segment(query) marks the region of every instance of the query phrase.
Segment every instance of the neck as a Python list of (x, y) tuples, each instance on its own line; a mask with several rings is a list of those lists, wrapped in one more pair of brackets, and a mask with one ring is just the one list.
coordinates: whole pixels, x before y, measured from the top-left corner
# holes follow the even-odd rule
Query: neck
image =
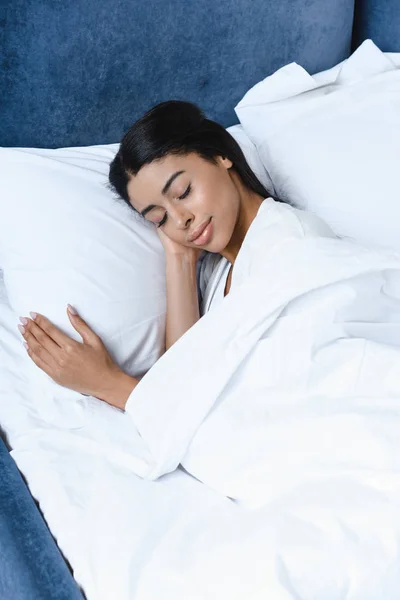
[(239, 211), (237, 220), (233, 234), (226, 248), (219, 253), (234, 265), (235, 260), (244, 240), (245, 236), (261, 205), (264, 199), (264, 198), (252, 191), (246, 191), (241, 197)]

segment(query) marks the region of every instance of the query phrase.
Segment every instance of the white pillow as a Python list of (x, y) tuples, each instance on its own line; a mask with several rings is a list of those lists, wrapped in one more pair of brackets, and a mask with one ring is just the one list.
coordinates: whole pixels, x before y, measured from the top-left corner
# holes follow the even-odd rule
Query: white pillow
[(241, 124), (239, 124), (227, 128), (227, 130), (235, 139), (241, 148), (250, 167), (260, 181), (269, 192), (274, 193), (274, 189), (272, 181), (265, 166), (263, 164), (259, 155), (256, 147), (244, 130)]
[[(30, 310), (42, 313), (71, 337), (81, 342), (81, 338), (70, 324), (66, 311), (67, 303), (71, 304), (103, 340), (114, 359), (129, 374), (141, 377), (163, 353), (165, 322), (165, 272), (163, 248), (153, 226), (145, 222), (114, 196), (107, 187), (109, 164), (118, 149), (118, 143), (114, 145), (58, 149), (0, 148), (1, 193), (0, 198), (0, 267), (4, 272), (4, 280), (10, 304), (15, 314), (15, 328), (20, 316), (29, 316)], [(27, 357), (20, 370), (28, 373), (33, 385), (40, 385), (44, 394), (82, 398), (80, 394), (56, 384)]]
[(257, 147), (261, 160), (271, 176), (276, 193), (281, 199), (291, 201), (294, 205), (311, 211), (326, 221), (338, 235), (347, 236), (367, 245), (386, 246), (400, 252), (399, 224), (400, 220), (400, 179), (398, 167), (400, 152), (400, 74), (392, 55), (384, 55), (371, 40), (367, 40), (343, 63), (323, 73), (312, 76), (296, 63), (287, 65), (251, 88), (235, 108), (237, 115), (247, 134)]
[[(81, 337), (72, 327), (66, 313), (67, 302), (72, 304), (104, 342), (114, 359), (126, 373), (140, 377), (152, 366), (164, 350), (166, 298), (164, 250), (153, 225), (145, 221), (114, 196), (107, 187), (109, 164), (118, 149), (118, 144), (100, 146), (52, 149), (16, 148), (0, 148), (1, 193), (0, 198), (0, 267), (3, 271), (9, 303), (14, 312), (12, 327), (17, 327), (19, 316), (29, 316), (30, 310), (43, 314), (72, 338), (81, 341)], [(24, 351), (19, 371), (26, 375), (43, 403), (45, 413), (55, 398), (82, 398), (81, 394), (58, 385), (36, 366)], [(239, 124), (227, 129), (239, 143), (250, 165), (265, 185), (270, 183), (254, 146)]]

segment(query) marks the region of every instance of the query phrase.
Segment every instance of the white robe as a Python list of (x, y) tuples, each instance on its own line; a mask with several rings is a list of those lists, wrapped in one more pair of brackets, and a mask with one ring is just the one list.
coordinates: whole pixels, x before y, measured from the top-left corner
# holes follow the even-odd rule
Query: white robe
[[(224, 297), (225, 285), (231, 264), (226, 258), (219, 254), (205, 251), (199, 260), (197, 278), (198, 282), (199, 294), (200, 314), (203, 315), (222, 301)], [(293, 233), (300, 223), (305, 237), (313, 236), (330, 237), (335, 237), (335, 235), (326, 223), (311, 213), (274, 202), (273, 198), (267, 198), (263, 202), (259, 209), (265, 210), (265, 205), (275, 203), (275, 211), (279, 212), (282, 207), (281, 215), (283, 219), (287, 218), (289, 213), (297, 218), (287, 224), (292, 228)], [(268, 252), (268, 245), (264, 243), (263, 250)], [(273, 239), (271, 239), (271, 247), (273, 243)]]

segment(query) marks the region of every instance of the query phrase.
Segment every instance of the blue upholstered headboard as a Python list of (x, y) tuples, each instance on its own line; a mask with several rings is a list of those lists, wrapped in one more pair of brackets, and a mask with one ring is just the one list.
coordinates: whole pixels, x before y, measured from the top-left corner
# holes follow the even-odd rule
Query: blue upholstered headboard
[(365, 39), (371, 38), (378, 47), (384, 52), (400, 52), (400, 0), (356, 0), (355, 5), (355, 9), (353, 39), (353, 49), (357, 48)]
[(183, 99), (195, 102), (204, 109), (208, 117), (218, 121), (226, 127), (238, 123), (233, 107), (251, 86), (288, 62), (296, 61), (312, 72), (331, 67), (350, 54), (355, 0), (30, 0), (2, 0), (0, 9), (3, 45), (0, 71), (1, 107), (0, 146), (53, 147), (116, 143), (139, 116), (156, 103), (170, 99)]
[(0, 4), (0, 100), (0, 146), (55, 147), (115, 143), (137, 118), (156, 103), (169, 99), (183, 99), (197, 102), (208, 116), (227, 127), (238, 122), (233, 107), (252, 85), (288, 62), (296, 61), (312, 73), (332, 66), (346, 57), (366, 38), (372, 38), (383, 51), (400, 51), (400, 0), (217, 0), (121, 0), (3, 0)]

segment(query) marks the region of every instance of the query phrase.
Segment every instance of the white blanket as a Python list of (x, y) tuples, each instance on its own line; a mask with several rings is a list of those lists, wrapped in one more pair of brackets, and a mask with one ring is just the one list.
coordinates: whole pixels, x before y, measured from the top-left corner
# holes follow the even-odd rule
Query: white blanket
[[(273, 598), (397, 599), (400, 586), (400, 274), (400, 256), (362, 247), (348, 240), (308, 237), (294, 233), (291, 210), (266, 200), (249, 230), (234, 266), (231, 291), (221, 304), (202, 318), (148, 372), (131, 395), (127, 408), (150, 458), (140, 475), (152, 479), (175, 468), (180, 461), (188, 472), (221, 493), (256, 511), (259, 530), (273, 541), (274, 569), (269, 578)], [(267, 569), (272, 567), (266, 554), (259, 557)]]
[[(138, 474), (152, 479), (175, 468), (180, 462), (197, 477), (209, 481), (208, 471), (216, 472), (216, 462), (222, 466), (214, 485), (231, 498), (257, 500), (249, 490), (254, 484), (258, 489), (271, 466), (270, 459), (278, 460), (286, 446), (285, 461), (293, 457), (295, 472), (299, 463), (316, 451), (321, 469), (325, 471), (324, 461), (349, 465), (353, 460), (365, 462), (371, 454), (371, 440), (364, 430), (371, 414), (385, 415), (400, 406), (400, 284), (400, 255), (366, 248), (349, 241), (305, 234), (294, 209), (266, 198), (249, 229), (234, 265), (231, 291), (218, 307), (204, 316), (167, 352), (145, 376), (132, 393), (126, 408), (141, 435), (148, 458)], [(248, 465), (244, 473), (245, 485), (238, 485), (238, 463)], [(263, 476), (253, 461), (262, 456)], [(234, 484), (226, 475), (235, 469)], [(255, 455), (250, 449), (257, 444)]]
[[(204, 316), (147, 373), (131, 395), (126, 415), (90, 398), (78, 403), (54, 400), (52, 412), (41, 412), (40, 400), (12, 370), (11, 361), (17, 349), (11, 328), (4, 337), (10, 364), (0, 382), (1, 419), (14, 449), (12, 455), (25, 475), (58, 542), (89, 600), (181, 600), (244, 600), (398, 600), (400, 585), (400, 414), (400, 257), (374, 252), (342, 240), (304, 236), (290, 208), (265, 201), (251, 226), (234, 266), (230, 293), (215, 309)], [(180, 461), (194, 477), (206, 482), (215, 492), (179, 469), (167, 475)], [(0, 321), (8, 322), (5, 304), (0, 313)]]

